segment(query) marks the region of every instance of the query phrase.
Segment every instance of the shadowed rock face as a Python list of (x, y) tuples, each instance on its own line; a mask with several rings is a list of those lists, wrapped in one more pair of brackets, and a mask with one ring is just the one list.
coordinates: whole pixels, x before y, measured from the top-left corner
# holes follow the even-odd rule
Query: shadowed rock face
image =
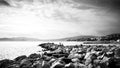
[(12, 65), (14, 61), (7, 59), (3, 59), (5, 60), (0, 61), (0, 68), (7, 68), (11, 65)]
[(30, 57), (27, 58), (33, 59), (42, 57), (38, 54), (35, 53), (28, 56)]
[(21, 55), (23, 56), (19, 56), (14, 59), (16, 62), (22, 62), (20, 61), (24, 59), (28, 57), (25, 55)]
[(57, 49), (59, 45), (52, 43), (44, 43), (39, 45), (37, 45), (48, 50), (52, 50), (50, 51), (55, 50)]

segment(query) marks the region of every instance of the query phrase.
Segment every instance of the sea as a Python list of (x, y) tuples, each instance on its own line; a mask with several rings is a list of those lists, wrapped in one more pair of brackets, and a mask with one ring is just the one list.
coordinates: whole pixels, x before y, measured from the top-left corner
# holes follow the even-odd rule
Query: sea
[(43, 49), (37, 45), (44, 43), (49, 43), (47, 42), (51, 43), (60, 44), (60, 43), (66, 46), (66, 45), (70, 45), (70, 46), (74, 45), (78, 45), (83, 44), (83, 42), (69, 41), (0, 41), (0, 60), (5, 59), (9, 59), (13, 60), (15, 58), (19, 56), (24, 55), (28, 56), (33, 53), (37, 53)]

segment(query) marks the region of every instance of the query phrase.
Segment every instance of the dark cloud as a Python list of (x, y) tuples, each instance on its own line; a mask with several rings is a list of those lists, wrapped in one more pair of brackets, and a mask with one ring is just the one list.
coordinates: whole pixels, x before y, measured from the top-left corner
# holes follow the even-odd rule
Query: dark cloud
[[(89, 8), (94, 9), (96, 9), (93, 11), (97, 13), (95, 14), (99, 16), (103, 16), (110, 15), (114, 20), (115, 21), (111, 21), (107, 22), (109, 23), (106, 27), (106, 29), (103, 29), (97, 30), (98, 33), (102, 35), (114, 33), (120, 33), (120, 29), (119, 31), (120, 27), (120, 0), (73, 0), (76, 2), (80, 4), (83, 3), (86, 5), (93, 6)], [(95, 7), (97, 8), (94, 8)]]
[(73, 0), (76, 2), (82, 3), (80, 2), (93, 5), (103, 7), (116, 8), (120, 8), (120, 0)]
[(4, 0), (0, 0), (0, 5), (9, 6), (9, 3)]
[(106, 35), (114, 33), (120, 33), (120, 21), (118, 17), (117, 16), (113, 17), (116, 19), (112, 22), (112, 21), (107, 22), (109, 23), (106, 27), (105, 29), (97, 30), (98, 33), (102, 35)]
[[(107, 12), (119, 15), (120, 13), (120, 0), (74, 0), (75, 2), (80, 4), (83, 3), (87, 6), (85, 7), (83, 5), (82, 8), (85, 8), (87, 7), (87, 9), (91, 9), (89, 8), (94, 9), (98, 9), (96, 10), (102, 11), (103, 10)], [(81, 6), (79, 6), (80, 7), (81, 9)], [(99, 9), (100, 9), (101, 10), (99, 10)]]

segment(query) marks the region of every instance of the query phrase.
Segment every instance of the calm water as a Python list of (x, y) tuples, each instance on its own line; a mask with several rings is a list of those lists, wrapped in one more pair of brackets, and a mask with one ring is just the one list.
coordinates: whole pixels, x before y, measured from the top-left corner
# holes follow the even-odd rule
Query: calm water
[[(41, 50), (40, 46), (39, 48), (38, 46), (39, 44), (44, 43), (45, 43), (45, 41), (35, 42), (27, 42), (29, 41), (25, 42), (27, 41), (21, 42), (16, 41), (18, 42), (12, 42), (14, 41), (10, 42), (6, 41), (8, 42), (0, 42), (0, 60), (3, 59), (7, 58), (8, 59), (13, 59), (18, 56), (23, 55), (27, 55), (27, 56), (31, 54), (31, 53), (35, 53)], [(53, 42), (57, 44), (61, 43), (65, 45), (78, 45), (83, 43), (81, 42), (73, 42), (59, 41), (58, 41)], [(50, 40), (49, 42), (51, 42)]]

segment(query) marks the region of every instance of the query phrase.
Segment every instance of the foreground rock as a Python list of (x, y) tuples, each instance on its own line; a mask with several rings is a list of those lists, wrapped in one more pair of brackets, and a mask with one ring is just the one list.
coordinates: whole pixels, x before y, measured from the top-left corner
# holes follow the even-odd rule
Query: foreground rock
[(45, 43), (40, 45), (38, 45), (46, 49), (46, 51), (41, 52), (37, 54), (35, 53), (32, 54), (28, 56), (24, 55), (17, 57), (13, 60), (5, 59), (0, 61), (0, 68), (120, 68), (120, 47), (118, 46), (102, 46), (104, 45), (96, 46), (98, 45), (94, 46), (81, 46), (83, 45), (77, 46), (69, 46), (57, 45), (53, 43)]
[(49, 43), (44, 43), (39, 45), (37, 45), (47, 50), (53, 51), (57, 49), (59, 48), (57, 47), (62, 47), (63, 45), (61, 44), (57, 45), (59, 44)]

